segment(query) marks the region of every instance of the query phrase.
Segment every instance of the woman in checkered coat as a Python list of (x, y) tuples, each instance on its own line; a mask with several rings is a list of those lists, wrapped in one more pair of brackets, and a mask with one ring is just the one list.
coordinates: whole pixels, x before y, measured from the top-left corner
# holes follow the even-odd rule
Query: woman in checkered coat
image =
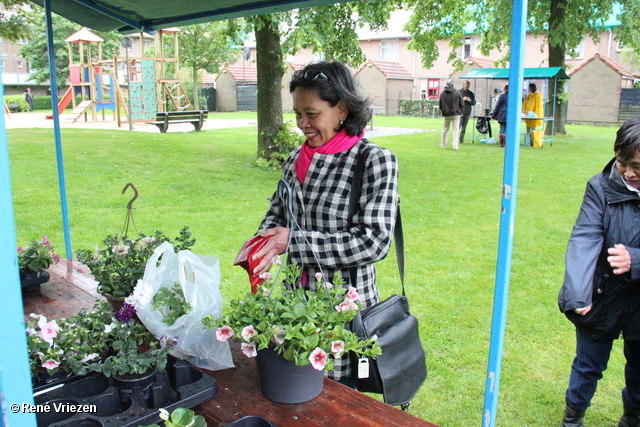
[[(303, 267), (303, 283), (313, 289), (319, 262), (324, 274), (324, 280), (332, 281), (338, 271), (345, 281), (350, 282), (350, 269), (355, 268), (357, 280), (349, 285), (356, 287), (363, 309), (380, 301), (376, 283), (375, 262), (382, 260), (388, 253), (393, 235), (398, 201), (397, 184), (398, 165), (395, 154), (364, 139), (363, 131), (370, 118), (369, 102), (359, 94), (356, 83), (347, 67), (337, 62), (323, 62), (309, 65), (295, 72), (290, 84), (297, 124), (307, 138), (303, 145), (293, 152), (285, 164), (282, 179), (289, 183), (293, 196), (292, 214), (302, 230), (290, 230), (285, 200), (274, 194), (269, 208), (258, 230), (258, 234), (274, 236), (254, 258), (265, 257), (253, 272), (258, 273), (268, 270), (274, 257), (286, 252), (290, 234), (292, 243), (288, 251), (292, 261)], [(361, 194), (353, 217), (348, 219), (348, 206), (354, 167), (360, 155), (366, 156), (361, 187)], [(350, 371), (346, 359), (337, 360), (335, 371), (329, 372), (329, 377), (349, 384)]]

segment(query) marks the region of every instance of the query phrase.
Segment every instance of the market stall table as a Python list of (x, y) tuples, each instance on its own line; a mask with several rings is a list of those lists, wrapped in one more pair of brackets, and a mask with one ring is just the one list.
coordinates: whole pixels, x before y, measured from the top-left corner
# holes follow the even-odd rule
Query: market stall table
[(271, 401), (262, 395), (260, 390), (258, 374), (254, 359), (249, 359), (240, 352), (239, 343), (235, 342), (231, 346), (236, 368), (217, 371), (204, 371), (216, 380), (219, 388), (218, 394), (208, 401), (193, 408), (196, 414), (203, 415), (209, 426), (226, 426), (237, 420), (250, 415), (258, 415), (281, 427), (341, 427), (364, 426), (399, 427), (438, 427), (431, 423), (420, 419), (395, 407), (390, 406), (374, 398), (331, 380), (325, 378), (323, 392), (311, 401), (299, 404), (282, 404)]

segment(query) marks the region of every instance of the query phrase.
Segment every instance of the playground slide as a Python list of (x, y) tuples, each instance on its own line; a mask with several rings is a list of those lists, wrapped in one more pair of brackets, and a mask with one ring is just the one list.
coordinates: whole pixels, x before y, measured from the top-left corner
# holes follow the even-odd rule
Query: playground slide
[[(72, 87), (70, 86), (60, 100), (58, 104), (58, 113), (60, 114), (65, 110), (69, 103), (72, 99)], [(47, 114), (46, 119), (53, 119), (53, 112), (52, 114)]]

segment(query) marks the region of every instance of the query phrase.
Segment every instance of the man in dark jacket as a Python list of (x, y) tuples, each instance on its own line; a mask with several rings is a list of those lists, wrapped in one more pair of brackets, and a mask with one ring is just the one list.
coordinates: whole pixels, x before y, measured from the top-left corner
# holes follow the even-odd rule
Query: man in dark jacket
[(500, 126), (499, 135), (499, 139), (500, 147), (506, 147), (506, 126), (507, 122), (508, 102), (508, 84), (504, 86), (504, 92), (500, 96), (493, 110), (490, 114), (493, 119), (498, 121)]
[(468, 80), (464, 82), (461, 92), (463, 99), (464, 104), (463, 113), (461, 117), (460, 128), (460, 144), (464, 144), (464, 139), (472, 108), (475, 104), (475, 97), (474, 93), (470, 89), (470, 83)]
[(558, 299), (559, 308), (575, 326), (577, 339), (576, 352), (566, 393), (566, 407), (562, 427), (582, 427), (584, 415), (595, 393), (597, 384), (607, 366), (614, 340), (622, 334), (624, 340), (625, 370), (625, 387), (622, 391), (624, 413), (617, 427), (640, 427), (640, 116), (627, 121), (618, 131), (614, 147), (615, 156), (601, 173), (589, 180), (580, 211), (568, 243), (564, 281)]
[(454, 151), (458, 150), (460, 118), (462, 114), (464, 106), (463, 98), (460, 92), (455, 89), (452, 82), (448, 81), (445, 86), (445, 88), (439, 99), (439, 108), (444, 119), (443, 129), (441, 143), (441, 148), (446, 148), (448, 138), (449, 128), (451, 125), (453, 128), (453, 137), (452, 144)]

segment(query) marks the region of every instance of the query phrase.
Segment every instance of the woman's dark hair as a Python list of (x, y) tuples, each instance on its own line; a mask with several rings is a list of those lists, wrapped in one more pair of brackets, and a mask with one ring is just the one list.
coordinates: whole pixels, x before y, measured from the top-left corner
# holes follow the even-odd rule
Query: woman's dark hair
[(626, 121), (617, 132), (616, 139), (614, 145), (614, 151), (619, 159), (623, 161), (629, 161), (634, 158), (636, 154), (640, 151), (640, 117), (636, 117)]
[(529, 85), (529, 89), (532, 91), (530, 92), (535, 92), (537, 91), (537, 87), (536, 84), (532, 83), (530, 84)]
[(345, 127), (347, 135), (354, 136), (362, 134), (366, 125), (371, 118), (370, 101), (361, 95), (359, 87), (348, 68), (340, 62), (320, 62), (307, 65), (303, 69), (295, 71), (290, 82), (290, 90), (291, 94), (297, 87), (314, 90), (317, 96), (334, 107), (341, 101), (343, 101), (349, 113), (338, 131)]

